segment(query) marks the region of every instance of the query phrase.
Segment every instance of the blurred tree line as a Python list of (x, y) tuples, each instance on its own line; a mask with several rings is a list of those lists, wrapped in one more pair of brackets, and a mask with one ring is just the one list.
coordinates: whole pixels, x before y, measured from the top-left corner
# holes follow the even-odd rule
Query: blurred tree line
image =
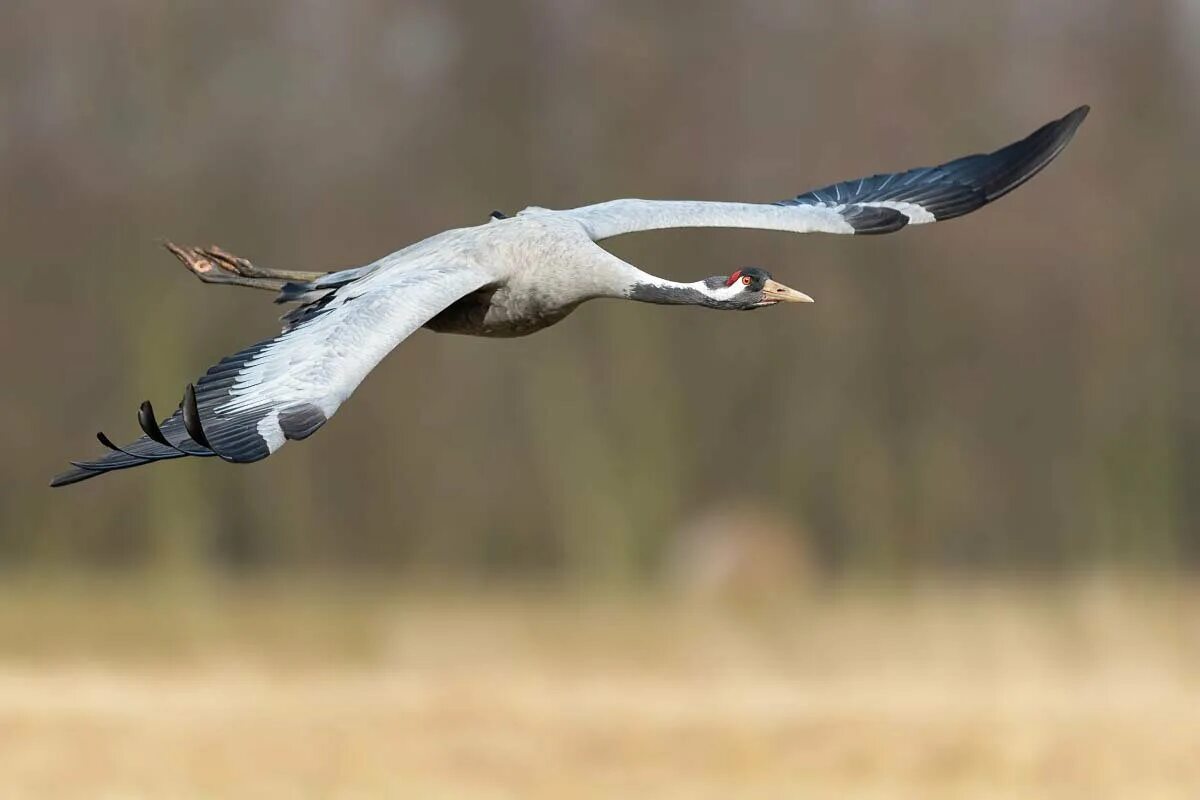
[[(109, 0), (93, 4), (6, 3), (0, 11), (0, 228), (6, 284), (0, 300), (4, 377), (0, 384), (0, 559), (6, 564), (446, 567), (496, 573), (654, 574), (681, 530), (705, 515), (748, 506), (784, 517), (820, 567), (885, 571), (969, 567), (1070, 567), (1100, 562), (1194, 566), (1200, 553), (1200, 279), (1190, 249), (1195, 196), (1200, 14), (1187, 0), (922, 3), (907, 0), (601, 3), (578, 0), (215, 4)], [(843, 178), (940, 161), (1009, 142), (1084, 101), (1095, 110), (1063, 158), (1011, 198), (959, 222), (864, 240), (737, 231), (668, 231), (616, 240), (612, 250), (651, 271), (688, 281), (755, 263), (818, 298), (815, 306), (730, 315), (598, 301), (542, 335), (502, 342), (419, 333), (391, 356), (319, 436), (248, 468), (187, 459), (51, 492), (45, 483), (67, 460), (95, 453), (94, 430), (131, 438), (142, 398), (165, 410), (209, 363), (273, 331), (278, 310), (263, 293), (198, 285), (155, 242), (215, 243), (262, 264), (324, 270), (362, 264), (441, 229), (483, 222), (491, 208), (566, 207), (622, 196), (773, 200)]]

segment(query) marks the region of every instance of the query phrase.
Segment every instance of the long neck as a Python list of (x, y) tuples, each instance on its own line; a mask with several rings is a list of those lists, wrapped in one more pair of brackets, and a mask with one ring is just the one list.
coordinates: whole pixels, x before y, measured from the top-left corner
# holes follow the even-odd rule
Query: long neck
[(705, 280), (687, 283), (669, 280), (645, 272), (623, 261), (620, 273), (613, 285), (610, 295), (640, 302), (668, 305), (693, 305), (714, 308), (722, 307), (724, 286), (711, 286)]
[(713, 308), (722, 307), (721, 299), (715, 296), (715, 291), (703, 281), (691, 283), (680, 283), (646, 275), (646, 279), (632, 283), (627, 290), (625, 296), (629, 299), (641, 302), (672, 305), (695, 305)]
[(592, 260), (586, 271), (593, 281), (593, 296), (603, 296), (657, 304), (682, 305), (694, 305), (712, 308), (723, 308), (728, 295), (734, 292), (720, 283), (714, 284), (704, 280), (688, 283), (672, 281), (648, 273), (597, 247), (589, 255)]

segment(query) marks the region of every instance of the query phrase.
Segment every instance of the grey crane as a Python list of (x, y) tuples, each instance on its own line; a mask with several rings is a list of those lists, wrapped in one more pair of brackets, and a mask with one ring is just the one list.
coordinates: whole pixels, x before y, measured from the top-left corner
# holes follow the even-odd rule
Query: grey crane
[(78, 462), (51, 481), (52, 486), (72, 484), (112, 471), (184, 456), (213, 457), (240, 464), (264, 459), (289, 441), (305, 439), (322, 426), (385, 355), (419, 328), (481, 336), (510, 337), (530, 334), (560, 321), (583, 302), (598, 298), (617, 298), (657, 304), (698, 306), (720, 310), (752, 310), (782, 303), (811, 302), (811, 298), (774, 280), (764, 269), (748, 268), (687, 283), (658, 278), (610, 254), (595, 243), (622, 234), (665, 228), (721, 227), (846, 234), (880, 234), (967, 214), (1010, 192), (1044, 168), (1067, 144), (1090, 110), (1084, 105), (1021, 140), (989, 154), (971, 155), (937, 166), (850, 180), (771, 204), (623, 199), (565, 210), (530, 207), (509, 218), (496, 211), (486, 224), (442, 232), (365, 266), (325, 274), (263, 269), (217, 249), (169, 248), (203, 281), (278, 290), (277, 302), (298, 304), (283, 317), (283, 332), (222, 359), (186, 390), (178, 409), (160, 422), (148, 400), (138, 411), (143, 436), (121, 447), (100, 432), (96, 437), (110, 452), (97, 459)]

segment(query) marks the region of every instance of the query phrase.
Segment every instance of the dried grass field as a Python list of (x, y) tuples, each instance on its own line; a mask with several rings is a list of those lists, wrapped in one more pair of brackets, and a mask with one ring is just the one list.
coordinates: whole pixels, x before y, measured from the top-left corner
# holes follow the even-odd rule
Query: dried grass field
[(944, 798), (1196, 798), (1200, 787), (1200, 590), (1177, 580), (1092, 578), (1065, 581), (826, 586), (799, 598), (737, 604), (491, 589), (396, 591), (375, 585), (179, 584), (9, 580), (0, 612), (0, 796), (7, 798), (568, 798), (635, 797), (690, 798), (897, 797)]

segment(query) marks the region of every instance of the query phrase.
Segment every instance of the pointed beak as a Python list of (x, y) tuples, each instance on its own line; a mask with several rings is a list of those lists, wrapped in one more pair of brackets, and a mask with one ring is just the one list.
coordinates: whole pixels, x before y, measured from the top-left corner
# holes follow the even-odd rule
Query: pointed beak
[(783, 285), (773, 280), (767, 280), (764, 285), (762, 291), (764, 298), (776, 302), (810, 303), (814, 302), (813, 298), (803, 293)]

